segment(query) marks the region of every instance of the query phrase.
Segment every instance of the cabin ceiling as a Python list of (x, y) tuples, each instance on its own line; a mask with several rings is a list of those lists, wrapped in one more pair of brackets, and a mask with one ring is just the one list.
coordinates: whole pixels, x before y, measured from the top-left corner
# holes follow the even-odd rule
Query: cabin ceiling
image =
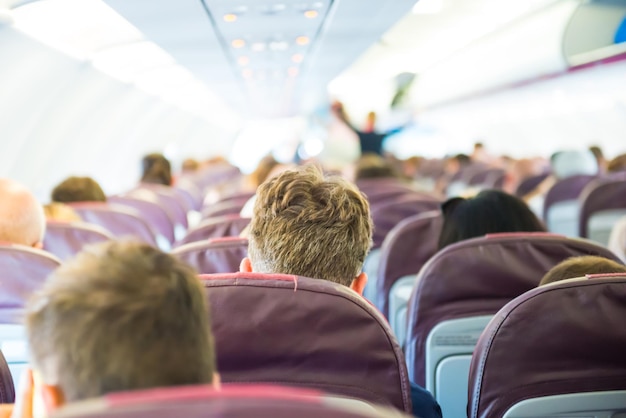
[(388, 29), (411, 10), (416, 0), (284, 0), (280, 1), (238, 0), (105, 0), (105, 2), (134, 25), (149, 39), (171, 54), (178, 63), (188, 69), (231, 106), (245, 115), (257, 117), (280, 117), (311, 112), (322, 103), (327, 103), (327, 86), (330, 81), (354, 62), (368, 47), (377, 42)]

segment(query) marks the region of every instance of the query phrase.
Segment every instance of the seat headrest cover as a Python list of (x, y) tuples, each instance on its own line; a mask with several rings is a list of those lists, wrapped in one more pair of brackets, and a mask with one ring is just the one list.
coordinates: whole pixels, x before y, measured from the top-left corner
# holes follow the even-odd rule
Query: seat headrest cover
[(412, 381), (423, 385), (425, 381), (424, 370), (425, 365), (424, 350), (427, 337), (433, 327), (444, 320), (494, 314), (512, 299), (537, 286), (544, 275), (553, 267), (569, 257), (587, 255), (596, 255), (620, 262), (618, 258), (606, 248), (587, 240), (567, 238), (548, 234), (532, 234), (508, 234), (470, 239), (448, 246), (431, 258), (420, 272), (408, 306), (408, 312), (406, 356)]
[(315, 418), (319, 417), (338, 418), (406, 418), (407, 416), (396, 410), (374, 407), (365, 409), (348, 404), (338, 404), (326, 395), (318, 391), (276, 386), (236, 385), (225, 385), (217, 391), (211, 386), (185, 386), (110, 394), (103, 397), (68, 404), (52, 413), (51, 418), (94, 418), (98, 417), (139, 418), (169, 418), (174, 417), (197, 418), (251, 418), (262, 417), (285, 418)]
[(570, 393), (618, 390), (626, 389), (626, 359), (623, 354), (626, 335), (623, 319), (626, 315), (626, 278), (599, 278), (594, 280), (582, 280), (566, 281), (534, 289), (513, 300), (497, 313), (482, 334), (475, 349), (470, 371), (468, 416), (472, 418), (502, 416), (511, 406), (525, 399)]
[(289, 275), (252, 273), (235, 273), (199, 276), (206, 289), (212, 317), (214, 335), (219, 344), (217, 348), (218, 369), (224, 382), (237, 383), (272, 383), (317, 389), (343, 396), (358, 398), (374, 404), (390, 405), (407, 412), (411, 411), (409, 382), (402, 352), (383, 316), (361, 296), (347, 287), (329, 281)]
[(0, 323), (9, 324), (19, 324), (21, 313), (26, 302), (34, 292), (42, 286), (45, 280), (61, 263), (59, 259), (51, 254), (44, 251), (29, 247), (18, 245), (12, 245), (4, 246), (0, 245), (0, 271), (2, 271), (2, 280), (0, 280)]

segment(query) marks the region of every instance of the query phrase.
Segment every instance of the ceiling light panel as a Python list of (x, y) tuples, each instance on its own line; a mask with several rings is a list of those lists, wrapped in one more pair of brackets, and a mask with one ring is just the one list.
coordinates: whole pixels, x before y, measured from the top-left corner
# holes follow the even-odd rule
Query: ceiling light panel
[[(300, 0), (269, 1), (249, 0), (236, 1), (230, 0), (203, 0), (206, 10), (214, 25), (218, 36), (235, 72), (239, 74), (250, 98), (259, 101), (263, 109), (268, 109), (273, 102), (274, 108), (284, 107), (286, 103), (276, 103), (277, 100), (287, 100), (284, 92), (293, 90), (293, 81), (303, 72), (333, 3), (333, 0), (304, 1)], [(262, 85), (271, 85), (272, 89), (266, 89)]]

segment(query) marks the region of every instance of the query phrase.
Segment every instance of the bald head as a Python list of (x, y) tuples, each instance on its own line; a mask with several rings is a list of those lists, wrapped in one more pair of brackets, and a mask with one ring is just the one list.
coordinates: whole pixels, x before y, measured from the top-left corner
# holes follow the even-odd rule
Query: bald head
[(30, 191), (20, 184), (14, 181), (7, 179), (0, 179), (0, 241), (36, 247), (40, 247), (43, 240), (45, 229), (45, 220), (42, 206), (35, 198)]

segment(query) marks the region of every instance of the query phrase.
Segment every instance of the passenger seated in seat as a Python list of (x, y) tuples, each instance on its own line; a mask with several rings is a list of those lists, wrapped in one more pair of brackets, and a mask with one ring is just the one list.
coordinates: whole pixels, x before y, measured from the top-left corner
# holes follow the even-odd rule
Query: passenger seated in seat
[(574, 278), (583, 277), (588, 274), (626, 273), (626, 266), (620, 264), (614, 261), (602, 257), (594, 256), (581, 256), (577, 257), (571, 257), (555, 266), (543, 276), (538, 286), (540, 286), (560, 281)]
[(203, 290), (192, 268), (173, 257), (145, 244), (130, 242), (108, 242), (89, 247), (55, 271), (28, 305), (25, 320), (33, 370), (21, 378), (26, 382), (13, 411), (13, 417), (31, 417), (34, 399), (43, 403), (43, 407), (48, 413), (66, 403), (104, 395), (113, 392), (169, 386), (218, 383), (212, 333)]
[(63, 181), (54, 188), (51, 194), (51, 198), (52, 202), (64, 203), (79, 202), (106, 202), (106, 196), (99, 184), (95, 180), (90, 177), (80, 177), (72, 176)]
[(141, 182), (145, 183), (158, 184), (169, 186), (172, 185), (172, 180), (171, 165), (168, 159), (166, 159), (161, 153), (152, 153), (143, 157), (142, 162), (142, 173)]
[(0, 179), (0, 243), (18, 244), (38, 248), (43, 248), (43, 239), (45, 231), (45, 220), (43, 207), (27, 188), (16, 182), (8, 179)]
[(440, 234), (438, 247), (440, 250), (451, 244), (468, 239), (483, 236), (490, 233), (517, 232), (546, 232), (543, 224), (522, 200), (514, 196), (498, 190), (484, 190), (474, 197), (466, 199), (458, 197), (450, 199), (442, 204), (442, 210), (444, 218), (444, 223)]
[[(260, 185), (258, 189), (248, 236), (249, 240), (248, 257), (241, 262), (241, 271), (249, 272), (289, 274), (327, 280), (347, 286), (362, 295), (368, 277), (361, 270), (372, 241), (372, 223), (368, 202), (353, 184), (340, 177), (325, 177), (318, 167), (309, 165), (293, 170), (286, 171)], [(414, 413), (422, 418), (441, 417), (441, 411), (431, 394), (417, 386), (412, 388)]]

